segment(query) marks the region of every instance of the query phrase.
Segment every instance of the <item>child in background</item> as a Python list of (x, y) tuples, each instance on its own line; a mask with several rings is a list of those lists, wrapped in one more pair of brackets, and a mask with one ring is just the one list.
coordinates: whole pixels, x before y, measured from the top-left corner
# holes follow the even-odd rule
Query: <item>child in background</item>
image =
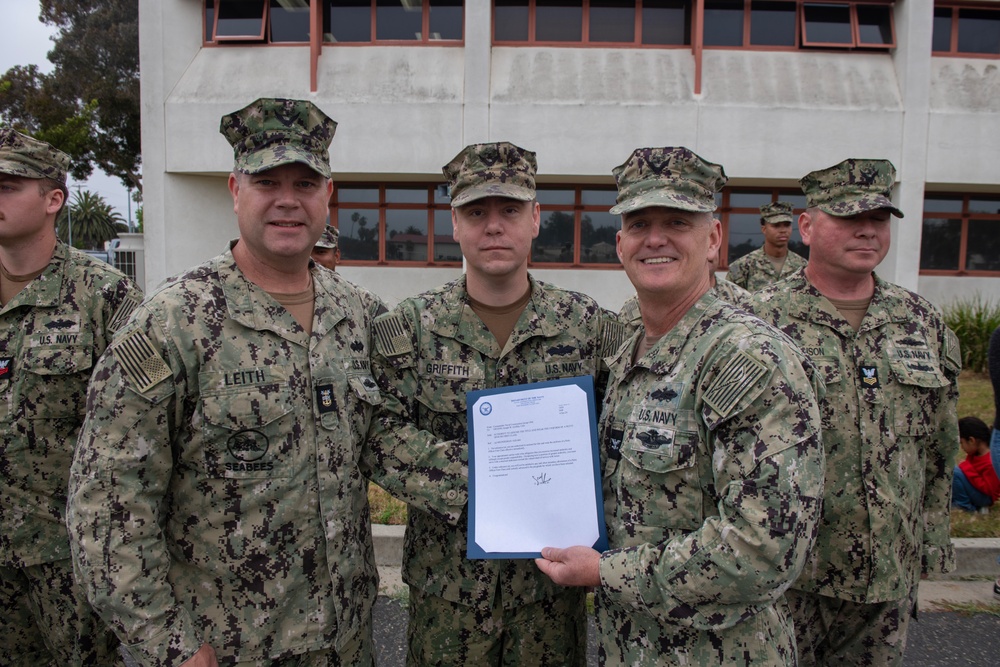
[(1000, 496), (1000, 481), (993, 466), (990, 449), (991, 432), (989, 428), (981, 419), (974, 417), (964, 417), (959, 420), (959, 429), (961, 448), (966, 454), (966, 459), (958, 464), (954, 471), (952, 505), (974, 513), (982, 508), (989, 508)]

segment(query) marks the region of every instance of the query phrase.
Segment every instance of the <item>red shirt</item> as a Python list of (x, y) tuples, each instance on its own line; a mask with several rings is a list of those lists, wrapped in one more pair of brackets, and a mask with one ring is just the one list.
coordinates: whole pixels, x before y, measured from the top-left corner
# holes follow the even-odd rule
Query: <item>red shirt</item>
[(967, 455), (967, 459), (959, 463), (960, 468), (974, 488), (989, 496), (995, 501), (1000, 499), (1000, 481), (992, 465), (991, 452), (981, 455)]

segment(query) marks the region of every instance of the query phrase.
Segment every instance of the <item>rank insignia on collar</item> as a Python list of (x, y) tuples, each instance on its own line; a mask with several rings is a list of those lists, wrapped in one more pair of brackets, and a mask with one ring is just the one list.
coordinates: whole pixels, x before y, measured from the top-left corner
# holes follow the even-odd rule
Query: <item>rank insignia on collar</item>
[(333, 385), (320, 385), (316, 389), (317, 402), (320, 415), (321, 414), (332, 412), (336, 409), (336, 404), (333, 395)]
[(860, 376), (863, 386), (870, 388), (879, 388), (880, 386), (877, 369), (875, 366), (860, 366)]

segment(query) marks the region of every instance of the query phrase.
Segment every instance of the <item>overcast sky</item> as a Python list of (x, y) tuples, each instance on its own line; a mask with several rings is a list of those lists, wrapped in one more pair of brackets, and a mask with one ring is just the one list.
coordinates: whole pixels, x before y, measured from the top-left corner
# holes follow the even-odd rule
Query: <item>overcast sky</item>
[[(16, 65), (36, 64), (42, 72), (50, 72), (53, 66), (47, 61), (47, 54), (53, 45), (50, 37), (56, 33), (55, 29), (38, 21), (39, 3), (35, 0), (0, 0), (0, 12), (7, 27), (0, 42), (0, 73), (6, 72), (10, 68)], [(80, 183), (85, 189), (99, 194), (126, 219), (128, 218), (128, 193), (118, 178), (109, 177), (96, 168), (94, 174), (86, 183)], [(77, 184), (71, 178), (70, 183), (71, 187)], [(133, 220), (135, 206), (133, 203)]]

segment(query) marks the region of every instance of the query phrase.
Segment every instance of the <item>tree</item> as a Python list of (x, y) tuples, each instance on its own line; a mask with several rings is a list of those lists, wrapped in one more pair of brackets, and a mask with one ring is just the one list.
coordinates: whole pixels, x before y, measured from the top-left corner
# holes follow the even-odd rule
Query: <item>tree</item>
[(125, 186), (141, 190), (141, 177), (138, 30), (138, 0), (40, 0), (40, 20), (59, 29), (48, 58), (55, 68), (50, 74), (41, 74), (35, 65), (13, 67), (0, 77), (0, 121), (50, 143), (71, 155), (73, 162), (71, 172), (75, 179), (84, 180), (97, 168), (120, 179)]
[(72, 227), (72, 244), (78, 248), (102, 248), (105, 241), (116, 238), (118, 233), (128, 231), (123, 216), (113, 209), (101, 196), (86, 190), (78, 191), (61, 213), (57, 221), (57, 235), (64, 240), (69, 241), (67, 224), (71, 219)]

